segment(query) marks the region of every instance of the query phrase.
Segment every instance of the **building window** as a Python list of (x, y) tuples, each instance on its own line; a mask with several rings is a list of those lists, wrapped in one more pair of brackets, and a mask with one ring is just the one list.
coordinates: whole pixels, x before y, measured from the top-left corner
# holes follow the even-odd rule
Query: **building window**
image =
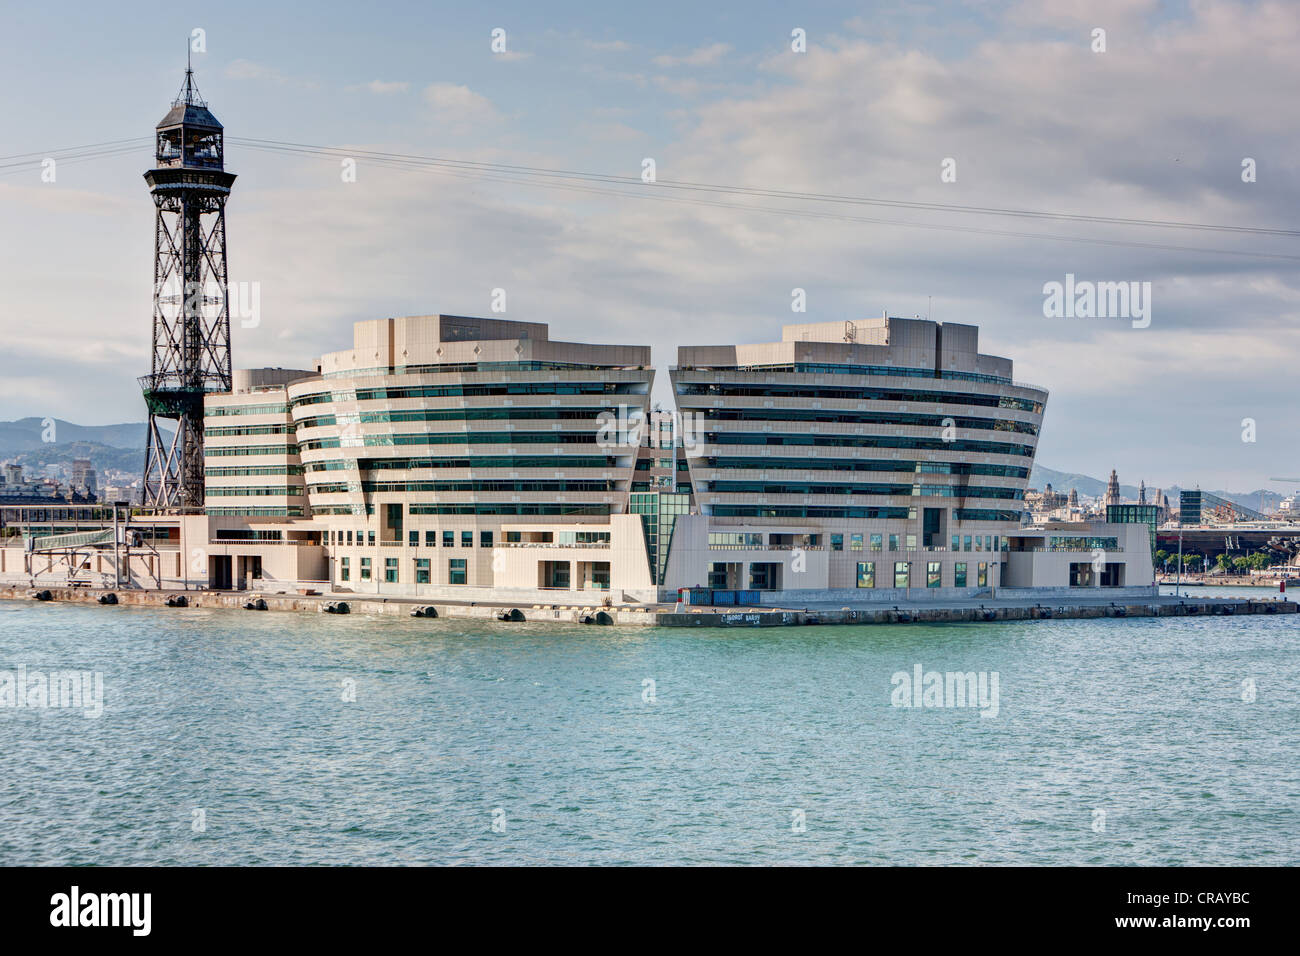
[(473, 531), (461, 531), (461, 548), (473, 548)]
[(340, 558), (339, 571), (339, 577), (340, 581), (350, 581), (350, 559), (347, 557)]
[(480, 547), (485, 548), (491, 548), (493, 545), (493, 532), (489, 531), (480, 531)]
[(425, 558), (415, 559), (415, 582), (418, 584), (430, 584), (430, 567), (431, 559)]
[(408, 536), (408, 542), (410, 547), (418, 547), (419, 543), (419, 532), (416, 530), (410, 530)]
[(875, 588), (875, 566), (874, 562), (857, 562), (857, 573), (856, 586), (859, 588)]
[(917, 538), (915, 534), (906, 534), (906, 549), (910, 551), (916, 550), (916, 546)]
[(369, 546), (373, 547), (375, 544), (375, 531), (370, 529), (367, 533), (367, 542)]
[(977, 569), (977, 586), (982, 588), (987, 586), (988, 582), (988, 564), (985, 562), (979, 562)]
[(756, 562), (750, 564), (750, 569), (749, 585), (751, 589), (760, 590), (781, 590), (780, 573), (781, 565), (773, 562)]
[(569, 561), (541, 561), (539, 565), (539, 588), (567, 590), (571, 588), (571, 566)]
[(960, 536), (954, 533), (951, 538), (951, 550), (955, 552), (960, 550)]
[(424, 534), (425, 547), (436, 547), (436, 531), (426, 530)]
[(353, 533), (350, 529), (346, 531), (346, 543), (349, 547), (353, 544)]
[(850, 550), (855, 551), (859, 551), (863, 550), (863, 535), (860, 533), (853, 533), (850, 537)]
[(991, 535), (986, 535), (984, 538), (984, 545), (985, 551), (993, 551), (992, 543), (993, 545), (993, 540)]
[(368, 557), (362, 557), (361, 561), (360, 580), (371, 580), (371, 559)]
[(388, 583), (397, 583), (398, 579), (398, 558), (385, 558), (385, 581)]
[(889, 535), (889, 549), (891, 552), (895, 552), (899, 550), (899, 536), (896, 532)]
[(882, 551), (883, 541), (883, 537), (881, 533), (872, 533), (870, 536), (870, 549), (875, 552), (879, 552)]
[(747, 549), (763, 547), (763, 537), (761, 533), (709, 532), (708, 541), (710, 549)]
[(906, 588), (910, 586), (910, 562), (895, 562), (894, 588)]
[(954, 587), (963, 588), (967, 586), (967, 563), (963, 562), (959, 562), (954, 565)]
[(448, 569), (449, 579), (449, 584), (454, 585), (465, 585), (467, 582), (467, 559), (449, 559)]
[(937, 588), (941, 586), (941, 566), (940, 562), (928, 562), (926, 584), (927, 588)]
[(982, 543), (980, 535), (974, 535), (974, 552), (982, 552)]
[(832, 551), (843, 551), (843, 533), (832, 533), (830, 536)]
[(969, 553), (972, 549), (972, 539), (970, 535), (966, 535), (963, 540), (964, 542), (963, 550)]
[(449, 548), (454, 547), (454, 532), (449, 530), (444, 530), (442, 533), (442, 546), (445, 548)]

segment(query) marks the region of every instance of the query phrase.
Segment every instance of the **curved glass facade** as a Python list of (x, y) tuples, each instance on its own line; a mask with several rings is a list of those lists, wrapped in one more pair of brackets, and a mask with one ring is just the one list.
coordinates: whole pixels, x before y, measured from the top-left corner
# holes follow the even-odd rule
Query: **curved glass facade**
[(697, 504), (715, 528), (725, 524), (785, 527), (830, 545), (830, 588), (862, 587), (857, 563), (842, 542), (879, 541), (884, 567), (895, 563), (925, 569), (925, 586), (955, 586), (958, 561), (943, 554), (932, 560), (911, 552), (952, 552), (959, 558), (966, 551), (1001, 549), (1007, 533), (1017, 528), (1047, 396), (1044, 390), (1013, 383), (1011, 360), (979, 353), (975, 327), (891, 318), (861, 323), (830, 323), (785, 327), (781, 343), (679, 348), (677, 367), (671, 373), (676, 402), (683, 417), (684, 451)]

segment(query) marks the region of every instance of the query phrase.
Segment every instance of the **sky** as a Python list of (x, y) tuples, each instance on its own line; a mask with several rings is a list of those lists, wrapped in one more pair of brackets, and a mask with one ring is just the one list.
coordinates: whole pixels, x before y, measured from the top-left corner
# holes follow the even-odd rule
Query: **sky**
[[(1051, 391), (1037, 461), (1051, 468), (1167, 487), (1296, 489), (1271, 477), (1300, 477), (1296, 406), (1300, 345), (1300, 241), (1298, 237), (664, 189), (658, 183), (575, 189), (572, 182), (380, 163), (363, 151), (639, 177), (652, 158), (657, 179), (879, 200), (1253, 228), (1295, 229), (1300, 200), (1300, 4), (1137, 0), (905, 3), (438, 4), (428, 3), (14, 4), (0, 6), (0, 149), (0, 165), (0, 421), (33, 415), (98, 425), (144, 418), (136, 377), (149, 370), (154, 210), (142, 174), (153, 162), (148, 138), (177, 93), (193, 37), (195, 80), (229, 137), (336, 147), (336, 154), (287, 153), (227, 142), (226, 168), (239, 174), (227, 210), (231, 281), (259, 291), (258, 324), (232, 328), (234, 365), (304, 367), (321, 353), (350, 347), (353, 321), (405, 314), (492, 315), (493, 289), (506, 290), (506, 318), (550, 322), (553, 339), (652, 345), (663, 399), (677, 345), (778, 341), (782, 323), (913, 315), (980, 326), (981, 350), (1014, 359), (1015, 377)], [(1045, 316), (1046, 284), (1076, 281), (1150, 283), (1150, 320)], [(140, 136), (140, 146), (114, 156), (59, 160), (57, 150)], [(791, 312), (793, 289), (804, 289), (807, 313)], [(32, 158), (56, 157), (53, 183)], [(341, 168), (355, 149), (355, 182)]]

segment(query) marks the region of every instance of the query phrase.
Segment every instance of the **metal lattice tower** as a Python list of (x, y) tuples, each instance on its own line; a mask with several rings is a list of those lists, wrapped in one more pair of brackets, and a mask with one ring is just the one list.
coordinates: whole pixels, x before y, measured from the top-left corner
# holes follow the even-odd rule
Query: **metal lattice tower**
[[(236, 175), (224, 171), (223, 128), (200, 97), (188, 66), (184, 83), (168, 114), (156, 126), (156, 164), (145, 176), (156, 206), (153, 327), (151, 374), (139, 378), (149, 412), (143, 497), (145, 507), (172, 512), (201, 512), (204, 504), (203, 395), (231, 389), (230, 329), (224, 208)], [(159, 419), (175, 420), (177, 429), (170, 438), (159, 428)]]

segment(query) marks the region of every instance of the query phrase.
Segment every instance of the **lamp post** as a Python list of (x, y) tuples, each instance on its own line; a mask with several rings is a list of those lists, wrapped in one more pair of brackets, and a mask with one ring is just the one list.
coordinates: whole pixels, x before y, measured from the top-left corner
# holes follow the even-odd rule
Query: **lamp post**
[(1176, 575), (1176, 591), (1175, 596), (1180, 596), (1181, 572), (1183, 564), (1183, 531), (1180, 524), (1179, 535), (1179, 554)]

